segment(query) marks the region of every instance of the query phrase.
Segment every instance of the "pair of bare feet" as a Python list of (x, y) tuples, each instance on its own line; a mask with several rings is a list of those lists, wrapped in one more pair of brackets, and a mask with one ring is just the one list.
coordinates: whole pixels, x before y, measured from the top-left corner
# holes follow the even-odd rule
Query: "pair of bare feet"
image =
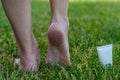
[[(33, 35), (32, 34), (32, 30), (31, 25), (32, 27), (31, 21), (32, 23), (31, 10), (31, 0), (1, 0), (6, 14), (12, 26), (12, 28), (14, 32), (17, 43), (19, 56), (20, 56), (20, 59), (15, 62), (15, 64), (20, 65), (24, 70), (29, 71), (36, 71), (38, 70), (38, 66), (40, 63), (40, 59), (39, 50), (35, 39)], [(48, 0), (50, 1), (51, 13), (51, 24), (48, 31), (48, 51), (46, 59), (46, 63), (55, 64), (59, 63), (62, 64), (70, 65), (69, 53), (68, 38), (67, 39), (68, 28), (69, 24), (68, 26), (68, 6), (69, 0)]]
[[(46, 61), (47, 65), (48, 63), (53, 65), (56, 64), (64, 64), (70, 66), (69, 49), (68, 41), (68, 37), (67, 32), (68, 34), (68, 20), (66, 21), (62, 20), (64, 21), (55, 22), (52, 22), (48, 30), (48, 52), (46, 57)], [(28, 54), (22, 54), (22, 50), (19, 50), (18, 48), (18, 52), (20, 56), (20, 59), (16, 59), (15, 62), (15, 64), (20, 66), (21, 67), (26, 71), (33, 72), (38, 70), (38, 67), (40, 63), (40, 58), (39, 49), (37, 45), (38, 44), (34, 44), (35, 46), (33, 48), (32, 52)]]

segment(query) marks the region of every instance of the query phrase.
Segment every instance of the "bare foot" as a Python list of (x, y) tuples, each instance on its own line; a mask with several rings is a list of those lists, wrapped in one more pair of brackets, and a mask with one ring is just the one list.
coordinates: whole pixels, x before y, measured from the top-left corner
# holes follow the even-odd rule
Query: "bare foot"
[(50, 26), (49, 30), (48, 31), (48, 41), (49, 39), (48, 47), (48, 51), (46, 59), (46, 63), (49, 63), (53, 65), (54, 64), (64, 64), (70, 66), (69, 50), (68, 41), (68, 35), (67, 37), (68, 29), (68, 25), (62, 24), (63, 23), (59, 23), (55, 22), (57, 23), (52, 23)]
[(20, 59), (19, 57), (19, 59), (15, 59), (15, 63), (14, 61), (15, 66), (18, 66), (24, 70), (24, 71), (29, 72), (34, 72), (38, 71), (38, 68), (40, 63), (40, 59), (39, 48), (38, 47), (34, 48), (36, 47), (33, 48), (31, 53), (28, 54), (24, 53), (24, 55), (22, 51), (19, 47), (18, 45), (18, 51)]

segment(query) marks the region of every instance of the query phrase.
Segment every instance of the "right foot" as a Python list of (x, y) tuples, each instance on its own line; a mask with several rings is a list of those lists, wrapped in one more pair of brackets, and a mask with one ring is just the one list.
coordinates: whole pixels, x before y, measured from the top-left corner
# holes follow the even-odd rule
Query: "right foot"
[(61, 63), (59, 64), (64, 64), (70, 66), (69, 50), (68, 41), (67, 33), (68, 31), (68, 25), (66, 25), (58, 23), (52, 23), (48, 31), (48, 41), (49, 39), (48, 47), (48, 51), (46, 61), (46, 63), (54, 64)]

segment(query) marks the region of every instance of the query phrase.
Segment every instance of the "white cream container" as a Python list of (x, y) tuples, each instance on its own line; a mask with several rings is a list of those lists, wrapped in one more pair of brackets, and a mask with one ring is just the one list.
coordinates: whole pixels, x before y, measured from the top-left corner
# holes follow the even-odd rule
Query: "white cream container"
[(112, 65), (112, 44), (108, 44), (110, 45), (101, 46), (97, 47), (97, 51), (98, 53), (99, 59), (102, 65), (103, 64), (105, 66), (109, 64)]

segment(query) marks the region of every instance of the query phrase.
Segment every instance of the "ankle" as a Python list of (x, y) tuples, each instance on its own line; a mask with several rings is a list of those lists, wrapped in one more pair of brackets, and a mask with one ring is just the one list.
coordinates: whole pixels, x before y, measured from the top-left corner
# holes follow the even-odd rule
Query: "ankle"
[(33, 50), (38, 50), (39, 48), (38, 44), (37, 43), (33, 43), (33, 47), (32, 45)]
[(67, 23), (68, 23), (68, 17), (66, 16), (56, 15), (58, 16), (53, 16), (51, 20), (51, 22), (58, 22), (63, 21)]
[(36, 52), (39, 48), (37, 44), (35, 42), (34, 45), (33, 43), (31, 47), (22, 48), (24, 47), (18, 46), (18, 54), (19, 56), (24, 55), (36, 53)]
[(55, 23), (59, 25), (63, 25), (62, 26), (67, 28), (68, 31), (69, 25), (69, 21), (67, 15), (66, 17), (60, 16), (56, 16), (52, 18), (51, 23), (51, 24)]

